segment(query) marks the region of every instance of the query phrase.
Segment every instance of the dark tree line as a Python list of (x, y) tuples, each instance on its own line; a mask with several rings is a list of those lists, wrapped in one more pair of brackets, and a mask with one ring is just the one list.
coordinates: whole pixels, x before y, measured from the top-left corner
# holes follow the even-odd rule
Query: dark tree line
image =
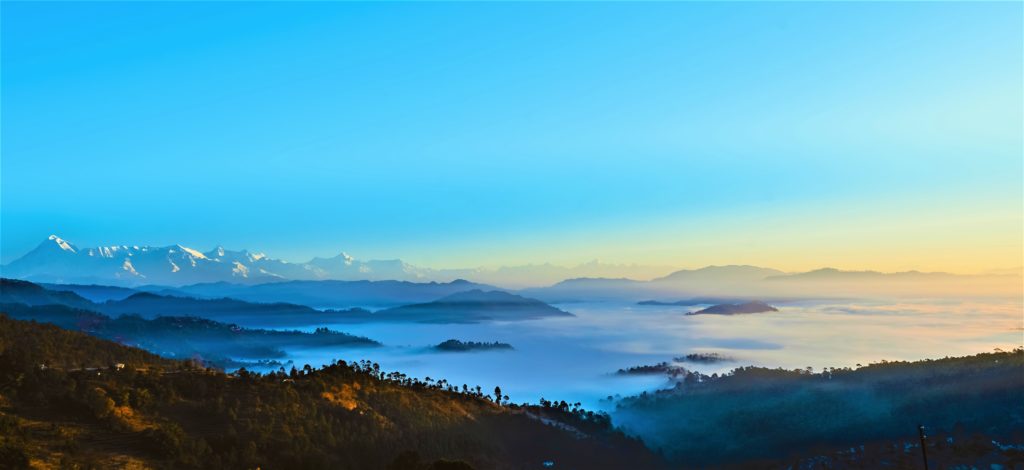
[[(912, 362), (884, 361), (856, 368), (828, 368), (816, 372), (810, 367), (794, 370), (742, 367), (723, 375), (686, 371), (673, 388), (620, 400), (614, 415), (617, 422), (680, 464), (701, 465), (746, 465), (756, 460), (759, 466), (789, 462), (811, 465), (815, 460), (805, 457), (813, 454), (831, 462), (873, 462), (861, 468), (877, 468), (916, 456), (911, 452), (888, 455), (885, 449), (912, 446), (917, 437), (917, 424), (925, 424), (933, 435), (951, 438), (942, 442), (933, 439), (935, 461), (944, 465), (975, 455), (981, 463), (994, 463), (1014, 468), (1024, 447), (1024, 347), (1009, 351), (998, 351), (973, 356)], [(981, 454), (966, 453), (966, 449), (988, 449)], [(864, 452), (840, 452), (865, 445)]]

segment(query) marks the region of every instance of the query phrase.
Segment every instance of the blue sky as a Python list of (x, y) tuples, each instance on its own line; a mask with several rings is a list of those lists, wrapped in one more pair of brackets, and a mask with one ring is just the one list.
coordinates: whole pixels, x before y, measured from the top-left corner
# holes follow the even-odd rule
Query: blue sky
[(980, 270), (1021, 266), (1022, 217), (1022, 3), (525, 3), (2, 3), (2, 159), (0, 163), (0, 257), (7, 263), (53, 232), (81, 245), (183, 243), (203, 250), (221, 244), (299, 261), (344, 250), (361, 258), (398, 258), (438, 267), (600, 260), (683, 266), (748, 262), (793, 270), (828, 265), (850, 268)]

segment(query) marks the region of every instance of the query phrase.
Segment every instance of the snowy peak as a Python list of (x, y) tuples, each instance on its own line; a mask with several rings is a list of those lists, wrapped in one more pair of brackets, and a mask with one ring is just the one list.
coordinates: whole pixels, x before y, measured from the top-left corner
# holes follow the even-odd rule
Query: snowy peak
[(221, 245), (204, 252), (181, 244), (160, 247), (117, 245), (79, 248), (55, 234), (33, 251), (1, 268), (5, 276), (43, 282), (124, 285), (151, 284), (177, 286), (199, 283), (259, 283), (287, 280), (309, 280), (447, 282), (461, 278), (509, 287), (549, 284), (574, 277), (607, 277), (611, 274), (649, 279), (665, 273), (670, 269), (642, 267), (635, 269), (596, 261), (573, 268), (545, 264), (511, 267), (455, 269), (432, 269), (409, 264), (400, 259), (361, 260), (344, 251), (327, 258), (317, 257), (307, 262), (292, 263), (272, 258), (261, 252), (245, 250), (230, 250)]
[(106, 258), (112, 258), (122, 256), (130, 256), (131, 254), (128, 246), (106, 246), (102, 247), (90, 248), (84, 253), (88, 256), (94, 256)]
[(332, 258), (317, 258), (307, 263), (292, 263), (268, 257), (265, 253), (245, 250), (232, 251), (219, 246), (205, 253), (181, 244), (162, 247), (117, 245), (80, 248), (53, 234), (33, 251), (3, 267), (3, 275), (42, 282), (115, 284), (122, 285), (155, 284), (176, 286), (212, 282), (236, 282), (255, 283), (285, 280), (400, 280), (409, 281), (424, 280), (429, 271), (409, 265), (400, 260), (361, 261), (344, 252)]
[(262, 272), (267, 270), (253, 270), (249, 263), (265, 259), (262, 255), (255, 256), (247, 254), (236, 264), (233, 260), (223, 263), (195, 249), (179, 244), (163, 247), (117, 245), (80, 248), (58, 236), (51, 235), (33, 251), (3, 267), (3, 275), (44, 282), (134, 285), (144, 283), (178, 285), (200, 282), (212, 282), (241, 277), (246, 279), (253, 278), (251, 271)]
[[(547, 263), (492, 268), (434, 269), (409, 264), (399, 259), (361, 260), (343, 252), (328, 258), (314, 258), (307, 262), (291, 263), (247, 250), (229, 250), (220, 245), (206, 253), (180, 244), (161, 247), (117, 245), (82, 248), (57, 235), (50, 235), (29, 253), (0, 268), (0, 276), (47, 283), (135, 286), (145, 284), (175, 286), (209, 283), (260, 284), (282, 281), (368, 281), (449, 282), (459, 279), (506, 287), (531, 288), (524, 291), (547, 300), (574, 300), (582, 298), (640, 300), (659, 297), (710, 296), (730, 298), (757, 296), (801, 297), (812, 291), (814, 296), (899, 295), (944, 295), (966, 293), (973, 295), (1004, 295), (1008, 292), (1020, 296), (1020, 270), (1004, 274), (965, 276), (945, 273), (850, 271), (827, 268), (801, 273), (790, 273), (768, 268), (745, 265), (710, 266), (673, 272), (667, 267), (605, 264), (597, 260), (574, 267), (564, 267)], [(537, 283), (547, 283), (548, 287), (536, 288)]]
[(260, 252), (250, 252), (247, 250), (228, 250), (221, 246), (204, 254), (206, 258), (214, 261), (218, 261), (232, 264), (236, 262), (240, 262), (249, 264), (258, 262), (262, 260), (270, 260), (265, 254)]
[(40, 246), (48, 245), (48, 242), (51, 243), (60, 249), (60, 250), (65, 251), (72, 253), (77, 253), (77, 248), (65, 240), (56, 235), (50, 235)]
[(174, 246), (171, 251), (177, 250), (177, 251), (188, 255), (194, 258), (204, 260), (208, 259), (205, 255), (197, 250), (183, 246), (179, 244)]

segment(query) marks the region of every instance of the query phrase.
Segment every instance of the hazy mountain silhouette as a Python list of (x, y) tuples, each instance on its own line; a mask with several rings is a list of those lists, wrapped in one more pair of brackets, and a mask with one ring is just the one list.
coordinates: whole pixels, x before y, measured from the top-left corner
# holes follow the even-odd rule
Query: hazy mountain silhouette
[(133, 314), (148, 318), (163, 316), (193, 316), (247, 325), (276, 325), (319, 324), (332, 321), (337, 318), (368, 312), (361, 309), (320, 311), (306, 306), (286, 303), (257, 303), (225, 298), (215, 299), (201, 299), (161, 295), (147, 292), (138, 292), (120, 300), (109, 300), (105, 302), (92, 302), (74, 293), (47, 289), (27, 281), (0, 279), (0, 303), (19, 303), (29, 305), (60, 305), (97, 312), (113, 316)]
[[(604, 278), (608, 279), (623, 278), (646, 280), (656, 278), (672, 271), (672, 268), (664, 266), (650, 266), (634, 264), (611, 264), (594, 260), (569, 267), (554, 265), (550, 263), (498, 267), (493, 269), (485, 269), (459, 270), (457, 277), (469, 279), (479, 282), (498, 285), (504, 287), (522, 289), (547, 286), (567, 280), (583, 278)], [(443, 270), (444, 274), (455, 270)]]
[(668, 301), (648, 300), (637, 302), (637, 305), (656, 306), (684, 306), (707, 305), (711, 305), (733, 303), (738, 303), (743, 301), (739, 299), (712, 297), (699, 297), (674, 301)]
[(635, 302), (655, 298), (678, 298), (682, 297), (736, 299), (768, 298), (785, 299), (877, 297), (881, 298), (969, 296), (1019, 296), (1022, 292), (1021, 276), (1012, 274), (991, 275), (962, 275), (947, 273), (926, 273), (914, 271), (891, 273), (872, 271), (846, 271), (828, 268), (799, 273), (785, 273), (775, 269), (752, 266), (710, 266), (705, 268), (677, 271), (667, 276), (649, 281), (640, 281), (625, 279), (571, 279), (547, 287), (526, 289), (519, 292), (550, 302), (562, 302), (586, 300), (614, 300)]
[(769, 276), (763, 282), (762, 291), (779, 292), (798, 292), (804, 295), (811, 292), (838, 296), (860, 296), (867, 295), (887, 297), (914, 296), (1004, 296), (1009, 295), (1020, 297), (1023, 286), (1020, 273), (1012, 274), (963, 275), (940, 272), (907, 271), (903, 272), (851, 271), (832, 268), (823, 268), (806, 272)]
[(65, 284), (39, 283), (38, 285), (52, 291), (57, 291), (72, 292), (80, 296), (93, 302), (104, 302), (110, 300), (122, 300), (140, 291), (124, 287), (93, 284)]
[(570, 267), (541, 264), (490, 268), (436, 269), (414, 266), (399, 259), (383, 260), (359, 260), (343, 252), (331, 257), (316, 257), (309, 261), (295, 263), (269, 257), (262, 253), (245, 250), (228, 250), (221, 246), (205, 252), (180, 245), (161, 247), (124, 245), (81, 248), (56, 235), (51, 235), (30, 252), (0, 268), (3, 276), (41, 282), (67, 284), (101, 284), (121, 286), (161, 285), (173, 287), (202, 283), (226, 282), (252, 284), (291, 280), (395, 280), (417, 282), (448, 282), (462, 278), (514, 287), (545, 285), (568, 278), (584, 276), (604, 276), (616, 272), (650, 279), (666, 272), (668, 268), (633, 265), (614, 265), (594, 261)]
[(236, 325), (192, 316), (162, 316), (150, 319), (132, 314), (111, 317), (95, 311), (60, 305), (45, 305), (29, 306), (24, 304), (0, 302), (0, 311), (16, 319), (50, 323), (70, 330), (79, 331), (126, 345), (141, 347), (165, 357), (182, 358), (199, 358), (222, 367), (232, 364), (234, 358), (268, 359), (285, 357), (282, 348), (335, 346), (358, 347), (373, 347), (381, 344), (367, 338), (319, 328), (316, 333), (243, 328)]
[[(341, 285), (312, 287), (292, 285), (280, 292), (266, 286), (273, 282), (298, 281), (361, 281), (454, 282), (459, 279), (492, 280), (507, 287), (569, 278), (543, 287), (523, 288), (523, 294), (551, 302), (587, 300), (616, 300), (635, 301), (657, 297), (704, 296), (759, 298), (774, 297), (811, 297), (995, 295), (1021, 295), (1021, 272), (968, 276), (945, 273), (849, 271), (827, 268), (801, 273), (785, 273), (775, 269), (745, 265), (713, 266), (678, 271), (646, 281), (605, 275), (622, 271), (648, 277), (661, 269), (634, 265), (610, 265), (594, 262), (567, 268), (547, 264), (489, 269), (480, 268), (438, 270), (414, 266), (397, 259), (360, 261), (344, 253), (328, 258), (317, 258), (305, 263), (291, 263), (246, 250), (232, 251), (219, 247), (205, 253), (178, 244), (165, 247), (119, 246), (80, 248), (54, 234), (24, 256), (1, 268), (3, 276), (41, 282), (67, 284), (99, 284), (168, 289), (187, 289), (189, 295), (213, 297), (230, 296), (259, 301), (284, 301), (323, 307), (358, 304), (383, 306), (430, 300), (454, 291), (396, 299), (394, 293), (383, 295), (376, 285), (364, 288), (373, 294), (356, 294)], [(230, 285), (265, 285), (252, 293)], [(492, 288), (485, 283), (467, 288)], [(346, 294), (327, 293), (334, 287)], [(94, 289), (89, 295), (104, 296)]]
[(282, 324), (286, 325), (307, 324), (319, 324), (333, 321), (336, 317), (367, 312), (362, 309), (334, 310), (321, 311), (306, 306), (286, 303), (257, 303), (228, 298), (212, 299), (198, 299), (187, 297), (164, 296), (146, 292), (140, 292), (119, 301), (109, 301), (95, 306), (97, 310), (111, 315), (126, 314), (138, 314), (145, 317), (168, 316), (194, 316), (233, 322), (245, 325), (257, 325)]
[(223, 283), (200, 284), (171, 289), (160, 288), (155, 292), (176, 295), (186, 295), (195, 297), (214, 298), (228, 297), (255, 302), (288, 302), (320, 308), (330, 308), (356, 306), (373, 306), (388, 307), (413, 303), (427, 302), (456, 293), (476, 289), (493, 290), (497, 288), (462, 280), (457, 280), (445, 283), (429, 282), (418, 283), (403, 281), (326, 281), (295, 281), (250, 285)]
[(751, 302), (718, 304), (698, 311), (689, 313), (689, 315), (712, 314), (724, 315), (747, 314), (769, 312), (777, 312), (779, 309), (760, 301), (749, 301)]
[(321, 312), (303, 306), (283, 304), (255, 304), (230, 299), (208, 300), (159, 296), (151, 293), (137, 293), (123, 300), (94, 303), (71, 292), (53, 291), (30, 282), (0, 278), (0, 310), (15, 318), (49, 323), (127, 344), (140, 346), (167, 356), (188, 358), (196, 354), (222, 362), (231, 357), (281, 357), (280, 348), (288, 346), (318, 346), (341, 345), (371, 346), (379, 344), (368, 339), (325, 330), (315, 334), (242, 328), (234, 324), (247, 320), (258, 320), (262, 323), (272, 323), (276, 320), (284, 320), (289, 324), (296, 324), (298, 319), (307, 318), (310, 323), (320, 323), (332, 315), (351, 315), (353, 311), (342, 312), (334, 311)]
[(799, 273), (773, 275), (764, 278), (765, 280), (782, 281), (821, 280), (876, 280), (880, 279), (895, 280), (939, 280), (960, 277), (953, 274), (941, 272), (929, 272), (911, 271), (887, 273), (875, 271), (849, 271), (832, 268), (823, 268), (815, 270)]
[(370, 316), (376, 321), (414, 321), (428, 323), (474, 323), (483, 321), (500, 320), (506, 321), (535, 319), (547, 317), (572, 316), (572, 314), (553, 307), (538, 300), (498, 291), (472, 290), (447, 296), (430, 302), (407, 305), (375, 312)]
[(31, 306), (40, 305), (64, 305), (79, 308), (90, 308), (94, 306), (92, 302), (72, 292), (50, 290), (30, 282), (12, 279), (0, 278), (0, 302), (9, 303), (19, 303)]
[(547, 287), (522, 289), (520, 293), (549, 302), (573, 302), (601, 300), (614, 300), (644, 298), (644, 292), (648, 291), (650, 286), (649, 282), (620, 278), (578, 278), (562, 281)]
[[(415, 297), (430, 295), (431, 300), (373, 312), (360, 308), (319, 310), (303, 305), (279, 302), (267, 303), (246, 301), (233, 298), (198, 298), (159, 294), (152, 292), (137, 292), (123, 299), (94, 303), (72, 292), (52, 291), (27, 281), (2, 279), (2, 291), (0, 302), (33, 305), (63, 305), (115, 316), (133, 314), (148, 318), (163, 316), (193, 316), (253, 326), (312, 324), (336, 322), (402, 322), (469, 323), (493, 320), (523, 320), (554, 316), (572, 316), (540, 301), (500, 291), (460, 290), (475, 285), (464, 281), (446, 284), (428, 283), (407, 283), (394, 281), (374, 282), (310, 281), (299, 283), (305, 286), (322, 287), (322, 283), (339, 284), (357, 293), (371, 285), (384, 288), (378, 294), (387, 296), (392, 302), (397, 299), (395, 285), (399, 287), (397, 294)], [(457, 293), (440, 296), (435, 295), (448, 290), (459, 290)], [(279, 287), (292, 283), (275, 283), (266, 286)], [(219, 287), (239, 287), (232, 285)]]
[(729, 265), (725, 266), (711, 266), (690, 270), (680, 270), (652, 281), (656, 283), (663, 282), (741, 282), (760, 281), (771, 276), (785, 275), (785, 273), (775, 269), (746, 265)]
[(757, 284), (770, 276), (785, 274), (780, 270), (750, 266), (710, 266), (693, 270), (680, 270), (663, 277), (645, 281), (620, 278), (587, 278), (569, 279), (547, 287), (523, 289), (522, 293), (550, 302), (563, 302), (605, 300), (613, 300), (638, 301), (659, 296), (677, 296), (681, 294), (701, 295), (710, 293), (728, 295), (744, 295), (748, 285)]

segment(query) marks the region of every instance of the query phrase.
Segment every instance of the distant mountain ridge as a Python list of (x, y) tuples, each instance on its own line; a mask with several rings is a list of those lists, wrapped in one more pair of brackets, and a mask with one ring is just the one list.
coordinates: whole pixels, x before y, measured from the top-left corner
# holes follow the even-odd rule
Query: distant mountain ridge
[[(769, 268), (744, 265), (729, 265), (677, 271), (666, 276), (646, 281), (625, 279), (591, 278), (570, 279), (547, 287), (524, 289), (520, 292), (547, 302), (598, 301), (608, 300), (638, 302), (648, 305), (665, 304), (649, 299), (663, 297), (689, 297), (693, 299), (744, 299), (767, 298), (779, 300), (879, 297), (889, 298), (912, 297), (985, 296), (1020, 296), (1022, 292), (1021, 273), (965, 275), (951, 273), (910, 271), (889, 273), (874, 271), (849, 271), (832, 268), (823, 268), (806, 272), (789, 273)], [(684, 306), (689, 300), (675, 303)]]
[(93, 302), (103, 302), (109, 300), (121, 300), (130, 296), (138, 291), (130, 288), (122, 287), (91, 284), (61, 284), (39, 283), (39, 285), (49, 290), (58, 291), (72, 292)]
[[(82, 286), (92, 284), (150, 289), (187, 290), (191, 296), (226, 296), (261, 302), (285, 301), (325, 308), (363, 304), (389, 306), (397, 303), (375, 295), (356, 296), (355, 291), (382, 289), (385, 285), (346, 286), (329, 282), (405, 282), (421, 284), (470, 283), (464, 288), (406, 299), (398, 303), (427, 301), (465, 289), (517, 289), (522, 294), (549, 302), (602, 301), (637, 301), (659, 297), (786, 298), (841, 298), (871, 296), (900, 297), (904, 296), (1021, 295), (1022, 289), (1020, 270), (979, 275), (911, 271), (892, 273), (825, 268), (799, 273), (787, 273), (776, 269), (747, 265), (708, 266), (696, 269), (685, 269), (665, 274), (669, 269), (634, 265), (610, 265), (594, 261), (569, 268), (545, 264), (495, 268), (435, 269), (415, 266), (398, 259), (360, 261), (345, 253), (326, 258), (316, 258), (304, 263), (292, 263), (247, 250), (233, 251), (218, 247), (205, 253), (182, 245), (158, 247), (124, 245), (89, 248), (81, 248), (53, 234), (31, 252), (0, 268), (2, 276), (43, 283), (82, 284), (76, 288), (84, 297), (116, 299), (125, 293)], [(286, 297), (270, 285), (290, 283)], [(645, 281), (622, 275), (634, 273)], [(425, 287), (423, 292), (446, 289)], [(346, 291), (346, 295), (336, 295), (333, 290)], [(308, 287), (295, 283), (309, 282)]]
[[(574, 315), (537, 300), (499, 291), (470, 290), (453, 294), (430, 302), (406, 305), (383, 310), (366, 315), (367, 319), (384, 322), (399, 321), (413, 321), (425, 323), (474, 323), (486, 321), (512, 321), (529, 320), (550, 317), (570, 317)], [(366, 321), (358, 316), (352, 316), (358, 321)]]
[(923, 272), (914, 270), (898, 272), (882, 272), (869, 270), (859, 271), (841, 270), (834, 268), (822, 268), (800, 273), (769, 275), (763, 279), (768, 280), (780, 281), (805, 280), (841, 280), (864, 279), (878, 279), (882, 278), (895, 279), (935, 279), (955, 277), (960, 275), (943, 272)]
[(160, 247), (131, 245), (80, 247), (56, 235), (51, 235), (33, 250), (6, 265), (0, 266), (0, 273), (5, 277), (22, 279), (44, 283), (126, 286), (160, 285), (176, 287), (194, 284), (223, 282), (247, 284), (259, 284), (268, 282), (313, 280), (443, 282), (465, 279), (511, 287), (552, 284), (567, 278), (585, 276), (606, 276), (613, 273), (625, 273), (631, 276), (650, 279), (667, 273), (671, 268), (634, 265), (614, 265), (594, 261), (571, 267), (540, 264), (491, 268), (439, 269), (416, 266), (399, 259), (373, 260), (359, 260), (344, 252), (331, 257), (316, 257), (306, 262), (290, 262), (269, 257), (264, 253), (245, 250), (229, 250), (219, 246), (206, 252), (178, 244)]
[(359, 261), (344, 253), (331, 258), (316, 258), (306, 263), (293, 263), (268, 257), (262, 253), (245, 250), (233, 251), (218, 247), (205, 253), (182, 245), (174, 245), (161, 247), (124, 245), (81, 248), (56, 235), (51, 235), (32, 251), (2, 267), (3, 276), (41, 282), (99, 284), (130, 286), (153, 284), (173, 286), (212, 282), (261, 283), (285, 280), (341, 279), (352, 280), (426, 280), (427, 271), (396, 260), (381, 260)]
[(721, 282), (758, 281), (775, 276), (786, 276), (785, 272), (776, 269), (745, 265), (735, 265), (717, 266), (713, 265), (691, 270), (680, 270), (663, 277), (654, 279), (653, 282), (699, 281), (704, 282), (714, 281)]
[[(460, 291), (424, 302), (407, 304), (374, 312), (361, 308), (319, 310), (303, 305), (281, 302), (270, 303), (252, 302), (225, 297), (215, 298), (198, 298), (149, 292), (137, 292), (123, 299), (92, 302), (73, 292), (50, 290), (28, 281), (0, 278), (0, 304), (24, 304), (30, 306), (64, 306), (113, 316), (138, 315), (144, 318), (169, 317), (198, 317), (250, 327), (310, 325), (329, 323), (396, 322), (443, 323), (475, 323), (489, 321), (514, 321), (573, 315), (537, 300), (499, 291), (487, 291), (476, 289)], [(415, 286), (446, 286), (441, 284), (411, 284)]]
[(17, 303), (33, 306), (49, 306), (58, 305), (100, 313), (114, 317), (127, 314), (136, 314), (146, 318), (165, 316), (190, 316), (234, 323), (245, 326), (320, 324), (362, 313), (370, 313), (362, 309), (328, 310), (318, 310), (302, 305), (279, 302), (275, 303), (259, 303), (227, 298), (205, 299), (157, 294), (148, 292), (136, 292), (122, 299), (93, 302), (71, 291), (52, 290), (27, 281), (0, 278), (0, 303), (10, 304)]
[(127, 345), (141, 347), (165, 357), (183, 358), (198, 357), (222, 367), (238, 362), (232, 358), (264, 359), (286, 357), (282, 347), (377, 347), (380, 343), (367, 338), (325, 329), (312, 333), (289, 330), (252, 329), (214, 320), (192, 316), (163, 316), (148, 318), (136, 315), (109, 316), (95, 311), (60, 305), (30, 305), (0, 302), (0, 312), (16, 319), (50, 323), (69, 330), (79, 331)]
[(93, 307), (93, 303), (74, 292), (50, 290), (36, 284), (26, 281), (12, 279), (0, 278), (0, 302), (9, 303), (21, 303), (29, 306), (58, 305), (87, 309)]

